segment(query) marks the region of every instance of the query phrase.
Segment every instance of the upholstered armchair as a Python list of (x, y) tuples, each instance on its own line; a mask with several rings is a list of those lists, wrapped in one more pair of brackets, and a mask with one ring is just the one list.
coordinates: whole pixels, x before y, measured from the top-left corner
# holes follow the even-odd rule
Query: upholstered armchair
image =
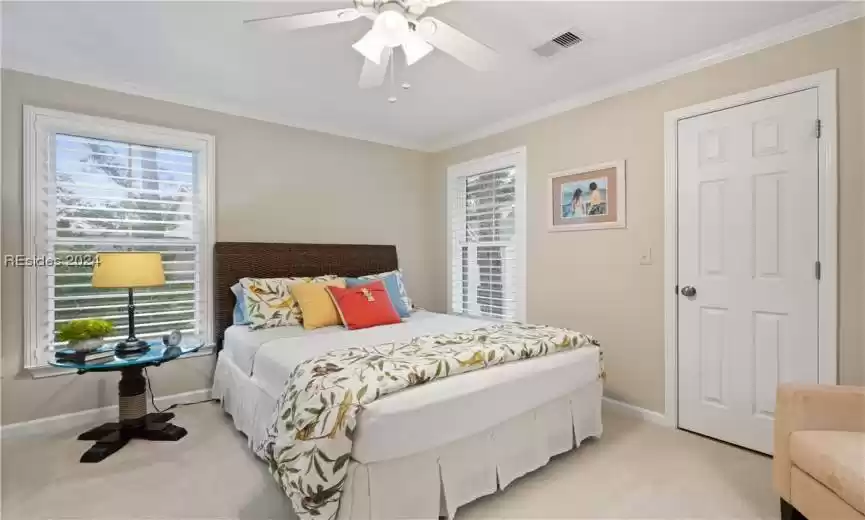
[(865, 388), (845, 386), (811, 385), (782, 385), (778, 391), (775, 422), (773, 475), (775, 487), (781, 497), (782, 520), (806, 519), (811, 520), (865, 520)]

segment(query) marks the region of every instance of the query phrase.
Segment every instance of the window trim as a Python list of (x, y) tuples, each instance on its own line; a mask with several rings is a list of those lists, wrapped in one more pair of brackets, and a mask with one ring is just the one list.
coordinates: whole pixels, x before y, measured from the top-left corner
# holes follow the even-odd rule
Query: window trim
[[(39, 157), (40, 141), (55, 133), (77, 134), (95, 138), (130, 142), (138, 144), (181, 149), (196, 153), (196, 165), (199, 176), (199, 190), (204, 228), (201, 239), (201, 319), (206, 345), (213, 344), (213, 290), (212, 251), (215, 238), (215, 137), (211, 135), (172, 129), (25, 105), (23, 109), (23, 177), (23, 227), (22, 252), (27, 257), (34, 257), (41, 250), (36, 237), (40, 236), (37, 210), (41, 202), (37, 178), (48, 173), (44, 170), (51, 162), (50, 157)], [(39, 269), (29, 269), (25, 271), (22, 297), (24, 320), (24, 368), (35, 377), (63, 374), (71, 372), (50, 367), (39, 343), (40, 326), (36, 298), (32, 297), (36, 293), (39, 276)], [(211, 352), (209, 348), (201, 351), (203, 355)], [(48, 151), (49, 147), (42, 146), (42, 152)]]
[(449, 166), (447, 170), (446, 202), (447, 258), (447, 295), (446, 307), (448, 313), (452, 313), (453, 290), (454, 234), (453, 224), (454, 216), (453, 196), (458, 178), (510, 167), (515, 168), (515, 203), (517, 210), (515, 220), (516, 240), (516, 256), (518, 263), (516, 270), (515, 289), (517, 300), (515, 319), (522, 322), (526, 321), (527, 256), (526, 251), (527, 229), (527, 157), (526, 146), (520, 147)]

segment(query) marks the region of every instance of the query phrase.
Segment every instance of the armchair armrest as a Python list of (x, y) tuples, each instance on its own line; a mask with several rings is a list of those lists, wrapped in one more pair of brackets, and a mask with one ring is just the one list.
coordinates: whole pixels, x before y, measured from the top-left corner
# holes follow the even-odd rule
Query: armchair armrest
[(865, 388), (848, 386), (786, 384), (779, 387), (777, 395), (774, 430), (774, 447), (773, 478), (776, 489), (784, 500), (790, 501), (790, 478), (792, 466), (790, 455), (790, 436), (793, 432), (807, 430), (821, 430), (865, 432)]

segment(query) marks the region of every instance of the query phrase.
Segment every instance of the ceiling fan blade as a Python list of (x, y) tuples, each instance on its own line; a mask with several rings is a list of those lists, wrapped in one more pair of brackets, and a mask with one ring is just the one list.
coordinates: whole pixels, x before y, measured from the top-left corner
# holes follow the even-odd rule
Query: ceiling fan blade
[(467, 36), (463, 33), (449, 25), (433, 17), (425, 17), (418, 22), (418, 31), (430, 44), (476, 70), (485, 71), (495, 69), (500, 59), (500, 55), (493, 49)]
[(287, 15), (247, 20), (243, 24), (267, 29), (292, 31), (307, 28), (339, 23), (349, 22), (358, 18), (363, 15), (356, 9), (350, 8), (294, 15)]
[(377, 87), (383, 84), (385, 79), (392, 53), (392, 48), (385, 48), (382, 52), (381, 63), (377, 64), (371, 60), (365, 60), (361, 74), (359, 84), (360, 88), (372, 88)]

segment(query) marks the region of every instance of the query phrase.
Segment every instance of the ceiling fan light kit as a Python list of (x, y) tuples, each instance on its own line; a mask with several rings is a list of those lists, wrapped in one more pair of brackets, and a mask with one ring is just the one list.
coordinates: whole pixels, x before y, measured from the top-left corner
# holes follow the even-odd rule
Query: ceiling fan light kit
[(386, 46), (395, 47), (400, 45), (411, 31), (408, 21), (404, 15), (391, 9), (381, 11), (375, 20), (371, 31), (377, 32)]
[(373, 26), (363, 37), (351, 46), (365, 58), (359, 84), (361, 88), (377, 87), (383, 84), (388, 67), (392, 63), (393, 49), (401, 46), (408, 66), (413, 65), (436, 49), (448, 54), (469, 67), (483, 71), (493, 69), (500, 59), (497, 52), (438, 19), (424, 15), (428, 9), (444, 4), (451, 0), (354, 0), (354, 7), (313, 13), (280, 16), (249, 20), (243, 23), (258, 27), (290, 31), (338, 23), (350, 22), (360, 18), (373, 19)]
[(401, 13), (391, 10), (387, 10), (380, 13), (375, 19), (372, 29), (352, 46), (356, 50), (366, 58), (379, 65), (383, 49), (388, 48), (395, 48), (410, 40), (413, 34), (408, 21)]
[(379, 36), (371, 31), (367, 33), (359, 40), (352, 45), (355, 50), (361, 54), (368, 60), (378, 65), (382, 64), (383, 55), (386, 47)]
[(411, 31), (402, 43), (402, 47), (406, 58), (407, 65), (411, 66), (412, 65), (433, 51), (434, 47), (417, 34), (415, 31)]

